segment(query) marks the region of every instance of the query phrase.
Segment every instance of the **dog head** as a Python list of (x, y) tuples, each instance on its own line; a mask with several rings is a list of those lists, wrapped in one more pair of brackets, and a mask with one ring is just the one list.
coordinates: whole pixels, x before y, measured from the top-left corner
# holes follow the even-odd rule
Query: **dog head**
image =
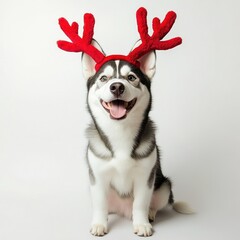
[(147, 10), (141, 6), (136, 13), (136, 17), (139, 35), (141, 39), (133, 49), (127, 56), (123, 55), (112, 55), (106, 56), (97, 42), (93, 40), (95, 19), (93, 15), (89, 13), (84, 14), (84, 24), (82, 37), (78, 35), (79, 26), (77, 22), (70, 23), (64, 18), (59, 18), (59, 23), (62, 30), (71, 41), (59, 40), (57, 43), (59, 48), (66, 51), (75, 52), (83, 52), (82, 62), (83, 68), (83, 74), (88, 83), (89, 92), (88, 97), (88, 105), (91, 114), (99, 115), (103, 116), (110, 115), (110, 119), (117, 120), (129, 119), (129, 115), (135, 114), (135, 119), (145, 114), (149, 112), (151, 105), (150, 81), (155, 72), (155, 50), (167, 50), (175, 47), (182, 43), (182, 39), (177, 37), (167, 40), (162, 40), (171, 29), (176, 19), (176, 13), (172, 11), (167, 13), (163, 21), (156, 17), (152, 21), (152, 25), (153, 31), (152, 35), (148, 35), (147, 14)]
[[(84, 53), (82, 56), (82, 63), (83, 75), (87, 82), (88, 90), (88, 106), (91, 113), (96, 119), (100, 115), (113, 120), (120, 120), (127, 119), (129, 115), (133, 115), (135, 117), (141, 117), (149, 111), (151, 106), (151, 95), (150, 90), (151, 80), (155, 72), (156, 55), (154, 51), (151, 51), (139, 59), (140, 64), (139, 68), (124, 60), (111, 60), (107, 62), (97, 71), (95, 69), (96, 62), (88, 55)], [(94, 39), (92, 44), (104, 54), (104, 53), (99, 44)], [(133, 49), (139, 45), (138, 41)]]

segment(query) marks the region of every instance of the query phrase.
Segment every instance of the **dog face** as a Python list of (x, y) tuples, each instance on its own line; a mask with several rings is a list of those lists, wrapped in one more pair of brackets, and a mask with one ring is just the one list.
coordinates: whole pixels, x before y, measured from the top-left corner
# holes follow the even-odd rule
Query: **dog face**
[[(151, 101), (150, 89), (151, 79), (153, 77), (155, 70), (155, 53), (151, 52), (138, 61), (140, 61), (140, 68), (138, 68), (128, 62), (120, 60), (113, 60), (104, 64), (98, 72), (95, 72), (95, 63), (88, 55), (84, 54), (82, 58), (83, 74), (87, 81), (88, 89), (88, 105), (91, 112), (94, 116), (97, 112), (104, 116), (113, 120), (122, 120), (128, 118), (128, 116), (135, 114), (137, 117), (136, 113), (141, 114), (147, 109)], [(101, 49), (99, 45), (94, 41), (95, 46)]]

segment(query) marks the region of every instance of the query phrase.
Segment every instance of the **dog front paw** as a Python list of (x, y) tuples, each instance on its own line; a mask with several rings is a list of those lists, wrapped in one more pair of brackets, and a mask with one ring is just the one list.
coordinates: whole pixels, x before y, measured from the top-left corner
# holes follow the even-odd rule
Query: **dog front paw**
[(93, 224), (90, 231), (92, 235), (97, 236), (104, 236), (107, 232), (107, 227), (102, 224)]
[(142, 236), (146, 237), (151, 236), (153, 232), (152, 227), (153, 226), (149, 223), (144, 223), (146, 224), (135, 224), (134, 227), (134, 233), (138, 235), (138, 236)]

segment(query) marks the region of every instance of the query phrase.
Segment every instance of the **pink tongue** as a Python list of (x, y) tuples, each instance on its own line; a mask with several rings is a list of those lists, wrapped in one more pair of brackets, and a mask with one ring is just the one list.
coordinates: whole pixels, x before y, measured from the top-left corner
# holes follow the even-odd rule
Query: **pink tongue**
[(119, 103), (112, 103), (112, 105), (110, 109), (110, 113), (112, 117), (118, 119), (124, 117), (126, 113), (126, 108), (125, 110), (124, 104), (117, 102)]

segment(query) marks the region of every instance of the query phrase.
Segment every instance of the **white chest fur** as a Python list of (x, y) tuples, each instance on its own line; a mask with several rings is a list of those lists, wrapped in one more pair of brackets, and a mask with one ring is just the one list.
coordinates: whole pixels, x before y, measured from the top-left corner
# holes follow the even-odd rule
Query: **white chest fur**
[(145, 179), (144, 185), (146, 184), (152, 169), (155, 163), (156, 155), (156, 150), (151, 153), (147, 158), (142, 159), (138, 161), (122, 153), (111, 159), (105, 160), (101, 159), (89, 150), (88, 153), (89, 158), (89, 162), (92, 168), (94, 175), (95, 181), (106, 186), (110, 186), (117, 191), (119, 195), (124, 196), (132, 194), (133, 190), (135, 184), (141, 180)]

